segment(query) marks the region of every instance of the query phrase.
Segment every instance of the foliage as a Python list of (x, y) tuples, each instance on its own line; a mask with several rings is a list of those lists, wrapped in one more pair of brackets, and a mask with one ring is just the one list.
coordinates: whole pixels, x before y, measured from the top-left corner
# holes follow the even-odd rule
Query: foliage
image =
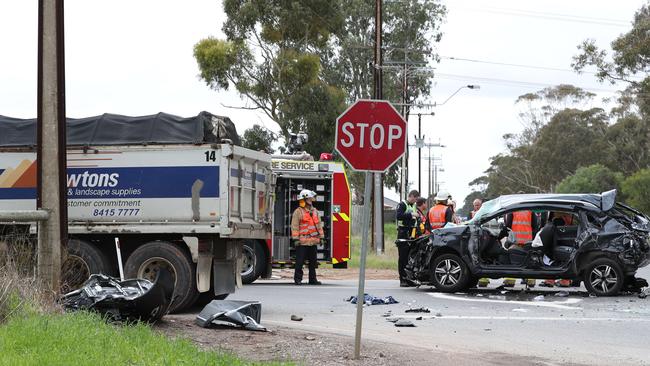
[(627, 203), (637, 209), (645, 213), (650, 213), (650, 195), (648, 195), (648, 190), (650, 186), (650, 169), (646, 168), (639, 171), (633, 175), (626, 178), (622, 184), (622, 190), (624, 194), (626, 202)]
[[(379, 255), (374, 251), (368, 250), (366, 261), (366, 268), (371, 269), (390, 269), (397, 270), (398, 256), (397, 248), (394, 244), (397, 237), (396, 223), (388, 223), (384, 225), (384, 254)], [(361, 237), (357, 236), (353, 236), (351, 239), (351, 257), (349, 263), (349, 268), (359, 268), (360, 258)]]
[(274, 142), (275, 138), (274, 134), (267, 129), (257, 124), (256, 123), (253, 127), (246, 130), (245, 131), (242, 137), (242, 146), (249, 149), (269, 153), (269, 154), (273, 153), (272, 143)]
[(493, 198), (503, 194), (552, 192), (560, 181), (579, 167), (602, 162), (608, 159), (611, 144), (606, 141), (608, 115), (600, 108), (588, 108), (592, 101), (593, 94), (571, 85), (560, 85), (520, 96), (516, 103), (523, 108), (519, 116), (525, 128), (520, 134), (508, 134), (503, 137), (507, 151), (492, 157), (485, 175), (469, 183), (486, 198)]
[(599, 193), (613, 189), (620, 190), (621, 184), (624, 178), (622, 173), (615, 172), (600, 164), (595, 164), (590, 166), (578, 168), (575, 173), (564, 178), (558, 185), (556, 191), (558, 193)]
[(188, 340), (180, 339), (171, 340), (144, 324), (138, 324), (126, 326), (114, 326), (106, 323), (102, 318), (95, 314), (81, 312), (61, 315), (37, 315), (12, 318), (6, 325), (0, 327), (0, 348), (2, 352), (0, 364), (5, 365), (163, 365), (181, 364), (202, 365), (246, 365), (252, 364), (222, 352), (201, 351)]
[[(314, 156), (333, 150), (334, 124), (336, 118), (353, 100), (372, 97), (373, 75), (374, 3), (364, 0), (317, 0), (306, 2), (283, 0), (225, 0), (223, 4), (227, 19), (223, 27), (226, 39), (207, 38), (200, 41), (194, 46), (194, 54), (200, 69), (200, 77), (214, 90), (233, 88), (253, 104), (244, 108), (262, 111), (279, 125), (285, 140), (290, 132), (305, 131), (311, 136), (304, 149)], [(385, 56), (386, 60), (428, 63), (437, 59), (433, 46), (441, 37), (440, 27), (447, 9), (436, 1), (407, 0), (384, 3), (383, 27)], [(415, 74), (409, 77), (408, 101), (415, 101), (430, 94), (432, 75)], [(384, 99), (401, 101), (401, 75), (388, 69), (384, 73)], [(393, 166), (386, 176), (385, 182), (388, 187), (398, 187), (398, 166)], [(363, 177), (359, 174), (351, 174), (351, 183), (357, 192), (362, 191)], [(410, 49), (405, 55), (404, 48)]]

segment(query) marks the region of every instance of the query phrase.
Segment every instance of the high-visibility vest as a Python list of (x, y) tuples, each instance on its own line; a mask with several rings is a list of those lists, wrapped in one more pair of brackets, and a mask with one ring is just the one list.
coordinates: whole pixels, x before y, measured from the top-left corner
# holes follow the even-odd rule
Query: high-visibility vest
[(568, 213), (559, 213), (555, 212), (553, 216), (555, 220), (555, 218), (560, 218), (564, 220), (564, 225), (567, 226), (573, 225), (573, 215), (572, 215)]
[[(405, 204), (406, 207), (405, 214), (408, 213), (412, 215), (412, 214), (416, 212), (416, 208), (415, 204), (410, 204), (408, 201), (404, 200), (405, 201), (401, 201)], [(413, 227), (412, 225), (408, 226), (406, 226), (402, 220), (397, 220), (397, 225), (398, 229), (401, 228), (409, 228), (409, 229)]]
[(446, 219), (446, 214), (448, 206), (441, 204), (437, 204), (429, 210), (429, 220), (432, 230), (444, 227), (447, 222)]
[(533, 240), (532, 213), (531, 211), (517, 211), (513, 213), (512, 227), (511, 228), (514, 233), (518, 244), (525, 244), (525, 243)]
[(292, 231), (292, 237), (297, 238), (301, 244), (316, 244), (320, 242), (321, 236), (323, 236), (323, 230), (319, 226), (318, 211), (313, 207), (310, 209), (302, 208), (298, 208), (302, 213), (302, 218), (301, 218), (298, 231)]
[(427, 218), (425, 214), (423, 214), (418, 208), (418, 215), (420, 220), (420, 224), (419, 227), (421, 235), (429, 235), (430, 233), (426, 226), (426, 222)]

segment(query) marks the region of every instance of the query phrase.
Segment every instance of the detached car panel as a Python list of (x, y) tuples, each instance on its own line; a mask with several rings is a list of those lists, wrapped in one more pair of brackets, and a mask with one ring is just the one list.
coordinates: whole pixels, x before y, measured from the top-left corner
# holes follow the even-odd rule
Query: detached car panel
[[(628, 206), (616, 202), (616, 190), (597, 194), (527, 194), (503, 196), (485, 203), (472, 220), (457, 226), (450, 224), (445, 228), (435, 230), (428, 236), (411, 241), (402, 241), (398, 244), (411, 247), (407, 272), (410, 280), (418, 284), (430, 284), (442, 291), (450, 292), (461, 291), (474, 286), (480, 277), (498, 278), (509, 277), (545, 279), (570, 279), (584, 282), (588, 291), (600, 296), (614, 295), (623, 290), (638, 290), (639, 283), (634, 276), (638, 268), (650, 264), (650, 247), (649, 243), (650, 219), (642, 213)], [(523, 210), (532, 211), (537, 223), (537, 237), (531, 242), (517, 244), (514, 235), (502, 219), (508, 214)]]

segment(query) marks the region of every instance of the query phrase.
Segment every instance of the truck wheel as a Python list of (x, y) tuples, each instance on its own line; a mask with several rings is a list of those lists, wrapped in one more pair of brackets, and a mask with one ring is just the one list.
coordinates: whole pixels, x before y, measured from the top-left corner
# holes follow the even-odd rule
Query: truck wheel
[(454, 254), (444, 254), (432, 260), (432, 282), (437, 289), (443, 292), (454, 292), (463, 291), (467, 289), (470, 279), (470, 274), (467, 267), (460, 257)]
[(616, 261), (608, 258), (600, 258), (587, 265), (584, 272), (584, 284), (589, 293), (591, 293), (597, 296), (612, 296), (617, 295), (622, 288), (624, 283), (624, 276), (620, 266)]
[(242, 278), (242, 283), (247, 284), (253, 283), (263, 273), (266, 262), (266, 256), (264, 250), (258, 241), (248, 240), (243, 243), (243, 259), (241, 276)]
[(193, 304), (197, 299), (199, 294), (196, 285), (196, 268), (189, 255), (181, 248), (168, 242), (160, 241), (153, 241), (145, 244), (137, 248), (128, 258), (125, 265), (125, 275), (129, 278), (141, 278), (154, 281), (160, 268), (165, 268), (171, 273), (174, 280), (174, 293), (172, 303), (170, 306), (170, 312), (178, 311)]
[(81, 287), (91, 274), (100, 274), (113, 275), (113, 266), (108, 258), (105, 254), (92, 244), (78, 239), (70, 239), (68, 242), (68, 255), (62, 267), (62, 292), (67, 292)]

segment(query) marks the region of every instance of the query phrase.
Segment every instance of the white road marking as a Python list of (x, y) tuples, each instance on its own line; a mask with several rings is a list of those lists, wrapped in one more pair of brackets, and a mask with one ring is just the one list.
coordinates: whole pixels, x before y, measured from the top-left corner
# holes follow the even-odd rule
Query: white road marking
[(497, 320), (520, 321), (571, 321), (602, 322), (650, 322), (650, 318), (618, 318), (596, 317), (591, 318), (589, 317), (544, 317), (522, 316), (476, 316), (454, 315), (433, 316), (411, 315), (412, 314), (404, 315), (400, 315), (396, 314), (392, 317), (396, 318), (413, 319), (422, 316), (423, 320), (429, 319), (444, 320)]
[(530, 301), (508, 300), (498, 300), (486, 298), (477, 298), (461, 297), (440, 293), (428, 293), (429, 296), (440, 299), (459, 301), (472, 302), (497, 303), (506, 304), (514, 306), (526, 306), (545, 307), (561, 309), (576, 310), (581, 310), (582, 308), (568, 305), (579, 303), (583, 300), (572, 298), (560, 302)]

